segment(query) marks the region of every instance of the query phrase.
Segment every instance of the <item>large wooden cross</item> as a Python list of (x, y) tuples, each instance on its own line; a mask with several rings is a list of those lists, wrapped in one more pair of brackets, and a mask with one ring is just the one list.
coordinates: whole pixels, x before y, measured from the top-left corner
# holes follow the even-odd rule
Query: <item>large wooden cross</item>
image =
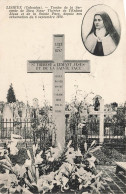
[(64, 41), (64, 35), (53, 35), (53, 60), (39, 60), (34, 61), (32, 60), (28, 61), (27, 68), (27, 72), (30, 73), (53, 73), (53, 118), (55, 122), (56, 128), (56, 145), (60, 144), (62, 148), (64, 147), (65, 143), (65, 73), (90, 73), (90, 62), (87, 60), (64, 60), (64, 53), (65, 48)]

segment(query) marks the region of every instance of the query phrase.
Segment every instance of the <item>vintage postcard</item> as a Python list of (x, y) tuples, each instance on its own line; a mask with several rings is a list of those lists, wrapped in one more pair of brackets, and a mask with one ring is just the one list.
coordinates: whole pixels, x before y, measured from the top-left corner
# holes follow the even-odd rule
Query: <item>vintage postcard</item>
[(126, 62), (126, 14), (123, 0), (38, 0), (28, 0), (24, 1), (20, 0), (1, 0), (0, 3), (0, 193), (63, 193), (104, 193), (108, 194), (115, 193), (126, 193), (125, 185), (126, 155), (125, 149), (126, 143)]

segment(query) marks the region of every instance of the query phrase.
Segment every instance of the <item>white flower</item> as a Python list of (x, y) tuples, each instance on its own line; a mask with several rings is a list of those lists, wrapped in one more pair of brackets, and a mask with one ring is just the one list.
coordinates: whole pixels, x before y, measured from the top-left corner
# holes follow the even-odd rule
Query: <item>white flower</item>
[(34, 155), (35, 155), (38, 148), (38, 144), (35, 145), (34, 143), (33, 147), (33, 151)]
[(82, 156), (80, 149), (78, 147), (78, 149), (75, 153), (76, 156)]
[(46, 156), (47, 160), (52, 162), (52, 160), (53, 162), (55, 158), (56, 159), (60, 156), (61, 152), (61, 151), (57, 146), (56, 148), (50, 147), (50, 149), (47, 153), (46, 151)]
[(89, 186), (91, 183), (92, 182), (88, 181), (87, 182), (84, 186), (85, 188)]
[(61, 182), (62, 174), (60, 173), (55, 176), (56, 183), (57, 185), (61, 185)]
[(77, 173), (81, 176), (82, 176), (87, 173), (86, 169), (85, 171), (83, 167), (82, 167), (78, 169), (77, 167)]
[(76, 151), (75, 153), (74, 148), (69, 148), (67, 152), (66, 151), (66, 155), (67, 159), (66, 158), (67, 162), (73, 163), (73, 160), (76, 156)]
[(61, 167), (60, 168), (60, 172), (65, 173), (63, 174), (69, 175), (69, 173), (71, 173), (73, 169), (73, 165), (69, 163), (65, 163), (67, 162), (63, 163)]
[(25, 167), (27, 167), (31, 166), (32, 162), (31, 160), (26, 159), (25, 163), (24, 164)]
[(48, 160), (48, 161), (53, 162), (54, 160), (53, 156), (52, 158), (51, 156)]
[(17, 150), (16, 144), (17, 143), (13, 142), (7, 146), (10, 148), (10, 154), (12, 155), (16, 155), (18, 152), (18, 148)]
[(23, 166), (19, 166), (17, 163), (13, 168), (16, 173), (20, 176), (22, 177), (26, 171), (26, 169), (24, 165)]
[(89, 162), (89, 166), (90, 168), (95, 167), (94, 161), (95, 163), (96, 159), (93, 155), (92, 157), (87, 159)]
[(82, 181), (82, 179), (80, 178), (78, 180), (80, 184)]
[(41, 157), (41, 155), (43, 151), (42, 150), (39, 154), (38, 153), (34, 159), (35, 159), (35, 164), (38, 165), (36, 164), (41, 164), (43, 160)]
[(31, 193), (27, 188), (23, 188), (23, 194), (31, 194)]
[(69, 174), (67, 170), (64, 165), (62, 165), (59, 170), (59, 173), (63, 175), (67, 175), (68, 177)]
[(69, 180), (67, 177), (63, 176), (62, 179), (62, 183), (64, 188)]
[(51, 154), (54, 159), (56, 159), (60, 156), (61, 152), (61, 151), (58, 147), (54, 148), (51, 147), (50, 150), (51, 148)]

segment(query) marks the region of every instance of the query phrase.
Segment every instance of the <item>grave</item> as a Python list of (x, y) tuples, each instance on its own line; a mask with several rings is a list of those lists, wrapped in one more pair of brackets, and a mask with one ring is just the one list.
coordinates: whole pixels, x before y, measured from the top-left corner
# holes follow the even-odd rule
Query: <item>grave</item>
[[(100, 120), (99, 127), (99, 142), (102, 144), (104, 141), (104, 115), (108, 115), (107, 116), (111, 115), (111, 112), (105, 111), (104, 110), (104, 99), (100, 96), (98, 95), (93, 99), (94, 103), (97, 98), (98, 98), (100, 105), (99, 106), (99, 110), (98, 111), (94, 111), (94, 109), (91, 109), (90, 113), (88, 114), (93, 115), (98, 115), (99, 117), (99, 122)], [(110, 136), (109, 135), (107, 136), (106, 137), (106, 138)], [(115, 112), (113, 115), (116, 114)]]
[(25, 133), (24, 135), (25, 131), (24, 133), (25, 130), (30, 131), (31, 127), (30, 116), (30, 110), (28, 106), (27, 105), (23, 107), (22, 110), (22, 117), (21, 118), (22, 122), (21, 126), (23, 135), (24, 137)]
[(39, 107), (39, 102), (37, 98), (34, 98), (33, 101), (33, 107), (34, 109), (38, 109)]
[(14, 112), (14, 118), (15, 120), (20, 118), (18, 112), (19, 109), (16, 105)]
[(100, 124), (99, 122), (100, 125), (99, 130), (100, 128), (99, 133), (99, 142), (102, 143), (104, 142), (104, 101), (101, 96), (97, 96), (92, 100), (96, 101), (94, 100), (98, 98), (100, 105), (99, 110), (97, 111), (93, 111), (92, 114), (95, 115), (99, 115), (100, 119)]
[[(9, 122), (11, 122), (9, 121), (13, 122), (13, 111), (12, 110), (8, 104), (5, 104), (4, 108), (3, 109), (3, 118), (5, 123), (6, 121)], [(6, 123), (5, 126), (6, 127), (10, 127), (10, 123)]]
[(32, 60), (28, 61), (27, 66), (27, 72), (30, 73), (53, 73), (53, 119), (55, 123), (56, 127), (56, 144), (57, 146), (59, 142), (62, 148), (63, 148), (65, 144), (65, 73), (90, 73), (90, 64), (89, 60), (64, 60), (65, 51), (64, 36), (65, 35), (54, 35), (53, 38), (53, 60), (38, 60), (34, 61)]
[(4, 108), (3, 109), (3, 118), (4, 124), (3, 122), (3, 127), (2, 134), (1, 132), (2, 137), (10, 137), (11, 131), (13, 131), (13, 112), (11, 108), (8, 104), (5, 104)]

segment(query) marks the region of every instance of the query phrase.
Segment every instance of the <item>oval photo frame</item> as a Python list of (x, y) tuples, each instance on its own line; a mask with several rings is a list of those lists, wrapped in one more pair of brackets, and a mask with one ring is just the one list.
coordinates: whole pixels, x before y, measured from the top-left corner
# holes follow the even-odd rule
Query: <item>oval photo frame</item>
[(119, 18), (117, 13), (110, 7), (106, 5), (102, 4), (97, 4), (99, 5), (94, 5), (93, 7), (89, 8), (83, 18), (81, 28), (81, 33), (82, 41), (86, 49), (92, 54), (96, 56), (106, 56), (112, 54), (116, 49), (119, 43), (121, 34), (121, 30)]

